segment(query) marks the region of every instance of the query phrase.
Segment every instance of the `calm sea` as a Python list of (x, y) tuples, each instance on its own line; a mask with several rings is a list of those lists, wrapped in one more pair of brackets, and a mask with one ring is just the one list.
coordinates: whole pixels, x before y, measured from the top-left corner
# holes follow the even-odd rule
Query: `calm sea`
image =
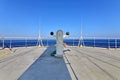
[[(112, 48), (116, 48), (114, 47), (119, 48), (120, 48), (120, 39), (114, 40), (116, 39), (108, 39), (110, 40), (106, 39), (95, 39), (97, 40), (91, 39), (85, 39), (82, 43), (82, 45), (92, 47), (97, 47), (110, 48), (108, 47)], [(38, 41), (39, 40), (10, 40), (12, 41), (8, 40), (6, 40), (4, 41), (5, 47), (10, 47), (11, 44), (11, 47), (21, 47), (36, 46)], [(70, 46), (78, 46), (79, 40), (77, 39), (65, 39), (64, 42), (65, 43)], [(51, 40), (43, 39), (42, 41), (44, 46), (51, 46), (56, 44), (56, 40)], [(2, 41), (0, 41), (0, 47), (2, 47)]]

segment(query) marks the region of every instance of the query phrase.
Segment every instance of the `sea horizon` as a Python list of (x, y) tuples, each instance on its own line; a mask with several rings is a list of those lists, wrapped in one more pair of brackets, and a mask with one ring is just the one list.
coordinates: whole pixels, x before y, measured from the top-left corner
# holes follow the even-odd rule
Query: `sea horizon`
[[(80, 45), (84, 46), (95, 47), (110, 48), (120, 48), (120, 39), (65, 39), (64, 38), (63, 43), (65, 43), (69, 46), (80, 46)], [(12, 47), (12, 48), (15, 47), (22, 47), (37, 46), (38, 45), (38, 41), (41, 41), (44, 47), (45, 46), (52, 46), (56, 44), (56, 40), (54, 39), (39, 39), (41, 40), (35, 39), (12, 39), (14, 40), (10, 39), (5, 39), (4, 42), (4, 47), (6, 48), (9, 47), (7, 48)], [(2, 47), (3, 45), (2, 39), (0, 42), (0, 47)]]

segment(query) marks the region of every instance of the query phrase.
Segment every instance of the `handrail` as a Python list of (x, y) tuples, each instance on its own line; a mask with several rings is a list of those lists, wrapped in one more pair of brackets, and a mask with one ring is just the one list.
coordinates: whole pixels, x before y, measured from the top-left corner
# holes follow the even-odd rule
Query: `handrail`
[[(5, 47), (10, 48), (18, 46), (16, 47), (22, 47), (20, 46), (24, 47), (31, 46), (36, 46), (38, 39), (37, 37), (3, 37), (5, 38), (0, 38), (0, 47), (4, 47), (3, 48)], [(111, 39), (109, 38), (104, 39), (106, 38), (101, 39), (94, 37), (90, 39), (88, 38), (89, 39), (85, 38), (85, 40), (83, 37), (83, 41), (82, 41), (84, 45), (85, 46), (96, 47), (111, 48), (120, 48), (120, 38)], [(80, 39), (78, 39), (74, 37), (74, 38), (69, 37), (64, 39), (64, 43), (65, 43), (69, 46), (78, 46), (79, 40)], [(55, 45), (56, 43), (55, 39), (54, 39), (51, 37), (45, 38), (47, 37), (43, 38), (42, 37), (42, 42), (43, 46), (48, 46)]]

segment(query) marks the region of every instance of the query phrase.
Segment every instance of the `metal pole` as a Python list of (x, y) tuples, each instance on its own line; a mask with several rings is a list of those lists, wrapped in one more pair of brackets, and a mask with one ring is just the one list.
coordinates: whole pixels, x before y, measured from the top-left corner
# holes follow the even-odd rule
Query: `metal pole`
[(110, 39), (108, 37), (108, 49), (110, 49)]
[(10, 49), (13, 47), (11, 46), (12, 40), (10, 38)]
[(95, 36), (94, 38), (94, 48), (95, 46)]
[(74, 37), (73, 39), (73, 48), (74, 46)]
[(48, 37), (47, 39), (47, 48), (48, 46)]
[(4, 50), (4, 39), (3, 37), (2, 43), (2, 47)]
[(115, 49), (117, 49), (117, 39), (115, 39)]
[(25, 40), (25, 47), (27, 47), (27, 37)]

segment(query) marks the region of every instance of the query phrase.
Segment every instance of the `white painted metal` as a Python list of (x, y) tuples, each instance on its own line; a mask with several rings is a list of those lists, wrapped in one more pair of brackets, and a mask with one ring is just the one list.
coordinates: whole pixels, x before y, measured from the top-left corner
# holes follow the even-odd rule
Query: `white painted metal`
[(2, 43), (2, 47), (4, 50), (4, 39), (3, 37)]
[(82, 34), (82, 27), (81, 29), (81, 33), (79, 41), (78, 46), (83, 47), (84, 46), (84, 42)]
[(40, 29), (39, 31), (39, 35), (37, 44), (39, 48), (40, 47), (43, 46), (42, 39), (40, 33)]
[(62, 30), (58, 30), (56, 34), (56, 42), (57, 40), (56, 49), (56, 55), (54, 56), (61, 57), (63, 56), (63, 31)]

